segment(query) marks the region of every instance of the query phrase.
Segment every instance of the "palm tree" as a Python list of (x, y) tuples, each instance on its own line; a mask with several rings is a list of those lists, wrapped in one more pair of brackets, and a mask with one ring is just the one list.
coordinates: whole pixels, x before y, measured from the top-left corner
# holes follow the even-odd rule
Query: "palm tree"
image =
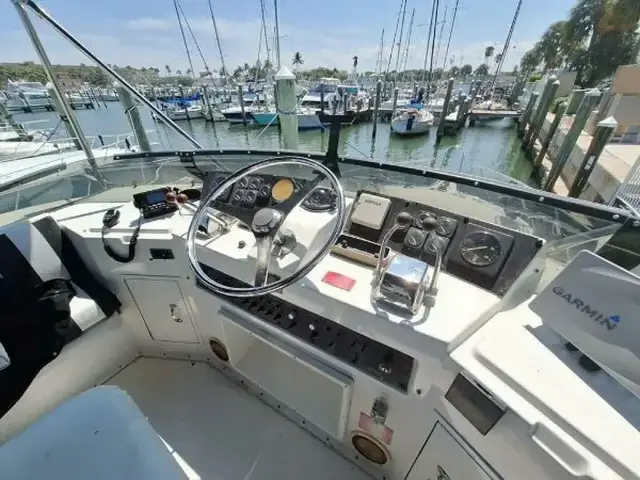
[(487, 46), (485, 49), (484, 56), (485, 60), (485, 64), (487, 64), (489, 59), (492, 57), (495, 49), (493, 46)]
[(461, 69), (460, 71), (461, 75), (465, 77), (469, 75), (473, 72), (473, 68), (472, 65), (468, 64), (465, 64)]
[(544, 71), (560, 67), (564, 62), (568, 48), (565, 42), (565, 30), (566, 22), (560, 21), (553, 24), (545, 31), (539, 43), (539, 47), (544, 65)]
[(358, 63), (358, 57), (357, 55), (353, 57), (353, 65), (354, 69), (357, 67)]
[(542, 53), (538, 42), (533, 48), (525, 53), (520, 62), (520, 70), (526, 74), (533, 73), (542, 61)]
[(304, 64), (304, 61), (300, 52), (296, 52), (294, 55), (292, 62), (292, 63), (297, 69), (300, 65)]
[(176, 75), (180, 76), (182, 75), (182, 71), (181, 70), (177, 70), (176, 73)]
[(262, 75), (266, 78), (269, 74), (273, 67), (271, 62), (268, 60), (266, 60), (263, 65), (262, 70), (263, 71)]
[(486, 76), (489, 72), (489, 67), (486, 65), (488, 64), (483, 64), (479, 66), (478, 66), (475, 72), (475, 75), (478, 76)]
[(165, 65), (165, 69), (168, 77), (169, 76), (170, 76), (172, 71), (171, 67), (169, 65)]
[(187, 69), (185, 74), (188, 76), (192, 74), (193, 73), (191, 69)]

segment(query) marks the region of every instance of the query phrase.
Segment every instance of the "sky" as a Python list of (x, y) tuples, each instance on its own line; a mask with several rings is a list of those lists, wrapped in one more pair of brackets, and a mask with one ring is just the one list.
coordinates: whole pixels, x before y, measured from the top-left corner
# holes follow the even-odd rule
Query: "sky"
[[(278, 0), (281, 63), (289, 66), (296, 50), (302, 54), (305, 69), (320, 66), (350, 70), (353, 56), (359, 56), (359, 71), (374, 70), (384, 27), (384, 66), (388, 63), (389, 50), (397, 20), (401, 0)], [(189, 66), (172, 0), (41, 0), (40, 4), (61, 24), (105, 62), (124, 66), (164, 68), (168, 64), (172, 69), (186, 71)], [(496, 53), (502, 50), (518, 0), (460, 0), (449, 53), (455, 65), (470, 63), (475, 67), (482, 63), (485, 46), (494, 45)], [(258, 57), (261, 26), (259, 0), (211, 0), (217, 23), (226, 67), (232, 71), (238, 64), (254, 64)], [(551, 23), (565, 18), (575, 0), (524, 0), (503, 69), (511, 69)], [(0, 0), (0, 62), (37, 61), (37, 56), (26, 34), (11, 0)], [(221, 62), (217, 51), (207, 0), (179, 0), (209, 69), (219, 69)], [(431, 0), (408, 0), (403, 45), (406, 39), (411, 13), (415, 7), (415, 17), (407, 68), (422, 68), (431, 7)], [(91, 62), (35, 15), (30, 15), (53, 63), (75, 64)], [(440, 0), (441, 20), (447, 7), (441, 48), (435, 66), (442, 66), (455, 0)], [(185, 25), (195, 72), (204, 71), (204, 63)], [(274, 8), (273, 0), (265, 0), (270, 44), (273, 38)], [(259, 58), (264, 61), (267, 52), (262, 44)], [(390, 70), (396, 66), (395, 53)]]

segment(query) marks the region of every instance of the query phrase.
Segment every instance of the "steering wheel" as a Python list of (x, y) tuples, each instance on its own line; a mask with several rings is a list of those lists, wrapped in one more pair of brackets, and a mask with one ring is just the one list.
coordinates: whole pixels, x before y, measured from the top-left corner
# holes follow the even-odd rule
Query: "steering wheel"
[[(261, 296), (294, 284), (310, 272), (328, 253), (337, 240), (343, 229), (346, 218), (345, 198), (341, 185), (332, 171), (319, 162), (306, 158), (290, 156), (272, 158), (257, 162), (233, 173), (210, 192), (200, 203), (191, 221), (187, 235), (187, 252), (190, 265), (199, 281), (215, 293), (235, 297), (246, 297)], [(196, 255), (197, 245), (195, 241), (198, 228), (206, 216), (209, 207), (239, 180), (267, 168), (288, 165), (294, 165), (307, 167), (313, 170), (316, 175), (315, 179), (305, 183), (287, 199), (271, 207), (263, 208), (255, 212), (246, 213), (237, 208), (233, 215), (239, 220), (249, 226), (256, 239), (257, 253), (257, 262), (254, 285), (249, 287), (233, 287), (224, 285), (211, 278), (201, 267)], [(321, 248), (305, 265), (289, 276), (267, 284), (270, 257), (274, 239), (279, 229), (290, 212), (303, 201), (306, 197), (324, 178), (328, 178), (336, 194), (336, 220), (334, 228)]]

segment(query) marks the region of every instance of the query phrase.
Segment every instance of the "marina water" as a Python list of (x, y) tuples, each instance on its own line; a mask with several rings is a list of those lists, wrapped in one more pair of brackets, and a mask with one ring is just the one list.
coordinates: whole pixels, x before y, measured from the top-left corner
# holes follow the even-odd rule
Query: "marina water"
[[(376, 139), (372, 140), (372, 123), (343, 126), (340, 135), (339, 155), (414, 166), (418, 168), (434, 168), (471, 174), (504, 181), (510, 178), (530, 185), (531, 166), (520, 148), (521, 142), (518, 138), (512, 120), (503, 120), (476, 124), (473, 128), (464, 128), (454, 137), (443, 137), (440, 143), (436, 144), (435, 128), (429, 134), (411, 138), (394, 136), (390, 132), (389, 123), (379, 123)], [(281, 135), (277, 127), (264, 128), (256, 126), (229, 125), (225, 122), (213, 124), (200, 119), (189, 121), (181, 121), (179, 125), (208, 149), (247, 148), (276, 150), (282, 148)], [(117, 135), (132, 131), (120, 103), (109, 103), (107, 107), (74, 111), (86, 136)], [(171, 149), (192, 149), (191, 145), (160, 122), (154, 121), (148, 110), (142, 109), (141, 114), (154, 150)], [(68, 138), (56, 112), (39, 112), (28, 114), (14, 114), (18, 122), (48, 121), (34, 124), (32, 128), (51, 129), (59, 125), (53, 138)], [(299, 131), (299, 147), (301, 151), (326, 152), (329, 139), (329, 131), (326, 127), (320, 130)]]

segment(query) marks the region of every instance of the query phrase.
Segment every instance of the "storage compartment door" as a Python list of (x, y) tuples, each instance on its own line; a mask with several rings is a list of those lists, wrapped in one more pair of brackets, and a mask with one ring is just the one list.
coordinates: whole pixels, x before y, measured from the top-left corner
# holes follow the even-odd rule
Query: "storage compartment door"
[(437, 422), (425, 445), (406, 480), (493, 480), (499, 477), (491, 475), (490, 470), (481, 458), (473, 456), (466, 449), (441, 423)]
[(199, 343), (198, 337), (193, 326), (190, 314), (176, 280), (140, 278), (127, 278), (125, 281), (136, 303), (152, 339), (159, 341), (185, 343)]

